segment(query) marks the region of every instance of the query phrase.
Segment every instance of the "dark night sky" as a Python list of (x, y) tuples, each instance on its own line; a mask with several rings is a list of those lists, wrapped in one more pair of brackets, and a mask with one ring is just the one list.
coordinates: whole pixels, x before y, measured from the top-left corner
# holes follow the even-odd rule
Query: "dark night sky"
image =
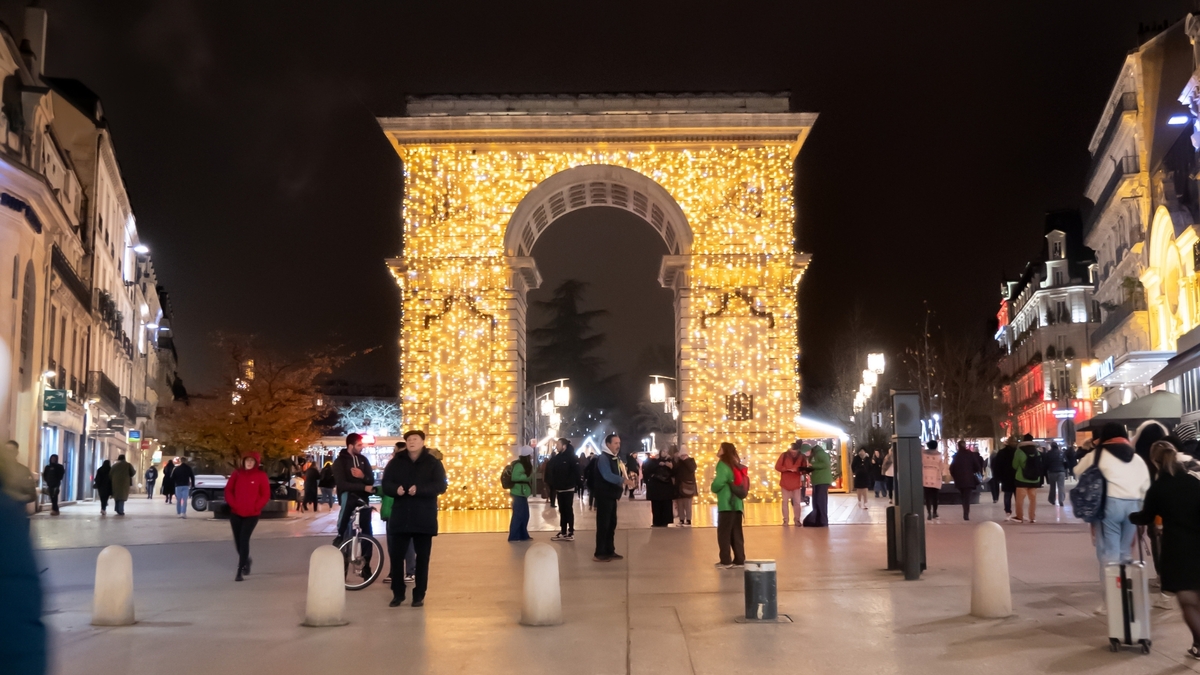
[[(713, 4), (611, 0), (604, 2), (465, 2), (143, 1), (42, 0), (50, 15), (48, 73), (81, 79), (102, 96), (143, 238), (151, 246), (160, 278), (171, 292), (183, 378), (194, 389), (213, 383), (210, 335), (216, 330), (258, 334), (271, 343), (298, 348), (340, 343), (356, 349), (386, 347), (352, 365), (350, 375), (364, 381), (394, 381), (397, 295), (382, 260), (399, 252), (399, 164), (373, 117), (399, 113), (405, 93), (509, 93), (791, 90), (794, 108), (822, 114), (799, 161), (799, 246), (815, 256), (801, 291), (805, 378), (815, 384), (827, 377), (826, 358), (851, 306), (859, 301), (877, 330), (894, 346), (912, 329), (926, 299), (946, 326), (981, 331), (994, 312), (1001, 273), (1013, 275), (1039, 250), (1044, 210), (1081, 204), (1089, 138), (1126, 52), (1135, 46), (1138, 23), (1182, 18), (1190, 0), (1055, 0), (1051, 2), (752, 2)], [(600, 226), (622, 230), (610, 245), (655, 243), (611, 214), (599, 213), (564, 222), (546, 235), (579, 252)], [(606, 326), (615, 332), (639, 332), (649, 318), (619, 311)], [(0, 2), (0, 16), (19, 33), (22, 2)], [(629, 257), (635, 278), (654, 257), (644, 250)], [(597, 285), (596, 305), (616, 307)], [(617, 255), (604, 268), (625, 275)]]

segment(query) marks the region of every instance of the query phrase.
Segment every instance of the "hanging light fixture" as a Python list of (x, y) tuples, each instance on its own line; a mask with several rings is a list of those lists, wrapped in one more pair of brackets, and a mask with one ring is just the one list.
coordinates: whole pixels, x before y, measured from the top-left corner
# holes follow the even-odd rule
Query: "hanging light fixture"
[(863, 382), (871, 387), (875, 387), (878, 383), (878, 374), (871, 370), (863, 370)]
[(566, 407), (570, 405), (570, 389), (563, 380), (553, 391), (553, 403), (555, 407)]
[(650, 384), (649, 393), (651, 403), (664, 403), (666, 400), (666, 385), (656, 378), (655, 381)]
[(540, 399), (540, 411), (542, 416), (550, 416), (554, 411), (554, 402), (548, 397)]
[(883, 353), (871, 353), (867, 355), (868, 369), (877, 374), (883, 374), (885, 370), (885, 357)]

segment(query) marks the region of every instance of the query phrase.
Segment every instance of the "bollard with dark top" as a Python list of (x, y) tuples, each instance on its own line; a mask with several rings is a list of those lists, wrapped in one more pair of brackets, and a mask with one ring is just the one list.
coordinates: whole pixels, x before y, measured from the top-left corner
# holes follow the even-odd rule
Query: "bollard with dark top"
[(899, 543), (897, 535), (897, 515), (895, 506), (888, 506), (886, 510), (886, 530), (887, 552), (887, 570), (897, 570), (901, 569), (899, 550)]
[(774, 560), (746, 560), (745, 565), (744, 577), (745, 597), (745, 620), (750, 621), (765, 621), (774, 622), (778, 620), (776, 565)]

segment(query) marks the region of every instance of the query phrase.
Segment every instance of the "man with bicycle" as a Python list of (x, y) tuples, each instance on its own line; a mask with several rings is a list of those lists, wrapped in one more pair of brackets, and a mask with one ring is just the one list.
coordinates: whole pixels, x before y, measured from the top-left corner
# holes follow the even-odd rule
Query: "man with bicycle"
[[(356, 507), (369, 502), (369, 497), (374, 491), (374, 474), (369, 460), (362, 454), (363, 444), (361, 434), (351, 433), (346, 437), (346, 447), (339, 454), (333, 464), (333, 473), (336, 483), (341, 510), (338, 523), (338, 533), (333, 546), (340, 546), (347, 535), (350, 524), (350, 519)], [(360, 510), (359, 523), (363, 534), (369, 536), (373, 535), (371, 514), (369, 507)], [(362, 571), (363, 578), (368, 579), (371, 574), (371, 548), (367, 546), (364, 550), (365, 564)]]

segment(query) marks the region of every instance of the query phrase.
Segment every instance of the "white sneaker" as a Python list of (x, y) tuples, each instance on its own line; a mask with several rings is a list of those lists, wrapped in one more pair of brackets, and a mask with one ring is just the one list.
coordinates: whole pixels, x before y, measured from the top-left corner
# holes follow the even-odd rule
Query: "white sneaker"
[(1014, 516), (1010, 515), (1008, 515), (1004, 520), (1004, 522), (1017, 522), (1017, 520)]

